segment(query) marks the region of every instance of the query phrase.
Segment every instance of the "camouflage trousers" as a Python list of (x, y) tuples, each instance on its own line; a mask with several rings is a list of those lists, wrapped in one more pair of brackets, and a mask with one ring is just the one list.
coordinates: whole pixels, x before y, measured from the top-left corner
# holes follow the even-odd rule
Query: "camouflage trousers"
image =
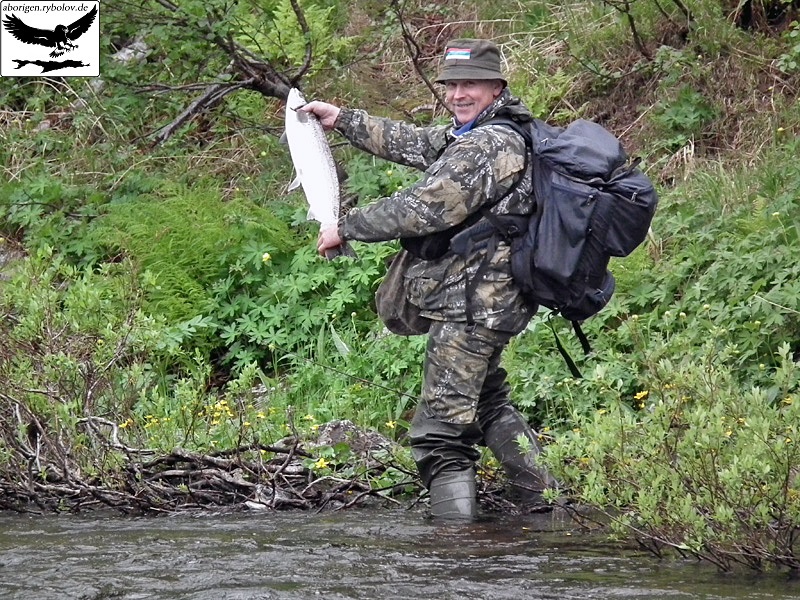
[(425, 486), (441, 471), (458, 471), (471, 468), (479, 456), (476, 445), (482, 443), (484, 429), (510, 405), (506, 372), (500, 366), (501, 354), (513, 334), (489, 329), (478, 325), (471, 329), (465, 323), (434, 321), (430, 329), (425, 360), (421, 398), (410, 427), (410, 442), (413, 455)]

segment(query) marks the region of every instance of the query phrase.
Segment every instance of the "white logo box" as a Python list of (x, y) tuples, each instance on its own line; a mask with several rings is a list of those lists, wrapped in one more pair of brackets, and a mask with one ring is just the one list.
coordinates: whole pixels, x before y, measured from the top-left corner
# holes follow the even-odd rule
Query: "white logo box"
[(0, 76), (7, 77), (51, 76), (68, 77), (99, 77), (100, 39), (100, 2), (87, 0), (2, 0), (0, 4)]

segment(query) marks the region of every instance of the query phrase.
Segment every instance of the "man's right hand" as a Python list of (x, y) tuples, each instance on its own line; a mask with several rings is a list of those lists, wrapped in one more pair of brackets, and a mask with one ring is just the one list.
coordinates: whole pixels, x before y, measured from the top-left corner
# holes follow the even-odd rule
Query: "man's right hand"
[(314, 114), (319, 120), (324, 129), (329, 131), (334, 128), (340, 112), (340, 108), (331, 104), (319, 101), (312, 101), (298, 108), (297, 110)]

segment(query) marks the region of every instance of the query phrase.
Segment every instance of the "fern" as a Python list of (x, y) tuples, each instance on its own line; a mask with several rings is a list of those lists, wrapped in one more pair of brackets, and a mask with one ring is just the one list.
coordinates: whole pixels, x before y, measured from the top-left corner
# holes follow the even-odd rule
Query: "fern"
[(227, 275), (226, 258), (241, 254), (241, 248), (257, 247), (259, 258), (265, 251), (274, 256), (291, 249), (291, 235), (287, 227), (267, 210), (244, 200), (222, 201), (216, 189), (199, 185), (190, 189), (179, 187), (167, 192), (167, 197), (143, 196), (124, 203), (108, 205), (104, 214), (93, 223), (89, 234), (95, 244), (106, 247), (109, 254), (121, 254), (129, 256), (152, 275), (155, 283), (148, 295), (146, 308), (165, 315), (171, 323), (187, 320), (209, 309), (209, 290), (212, 284)]

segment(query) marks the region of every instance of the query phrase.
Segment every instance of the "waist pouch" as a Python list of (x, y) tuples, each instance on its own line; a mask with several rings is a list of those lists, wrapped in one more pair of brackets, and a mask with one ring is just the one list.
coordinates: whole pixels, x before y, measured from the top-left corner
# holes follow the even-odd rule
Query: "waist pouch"
[(405, 279), (405, 275), (413, 259), (412, 255), (406, 250), (402, 250), (387, 260), (387, 272), (375, 295), (376, 310), (384, 325), (393, 333), (406, 336), (426, 334), (430, 328), (431, 320), (420, 315), (420, 308), (408, 300)]

